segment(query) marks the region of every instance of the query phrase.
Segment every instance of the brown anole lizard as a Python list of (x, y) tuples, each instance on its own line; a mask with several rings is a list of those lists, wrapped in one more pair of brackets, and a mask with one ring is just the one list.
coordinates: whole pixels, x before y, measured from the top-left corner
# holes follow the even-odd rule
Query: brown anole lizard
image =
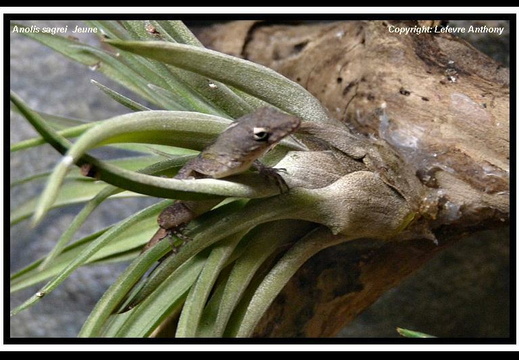
[[(258, 159), (284, 138), (297, 130), (301, 123), (300, 119), (294, 116), (283, 113), (273, 108), (264, 107), (238, 119), (219, 135), (213, 143), (207, 147), (195, 158), (185, 164), (174, 178), (179, 179), (222, 178), (232, 175), (241, 173), (253, 166), (261, 173), (274, 178), (281, 185), (287, 186), (276, 170), (260, 163)], [(144, 252), (169, 235), (174, 234), (182, 238), (181, 230), (188, 223), (202, 213), (214, 206), (214, 202), (207, 202), (205, 207), (204, 202), (188, 201), (176, 201), (175, 203), (164, 209), (158, 217), (159, 229), (145, 246), (142, 251)]]

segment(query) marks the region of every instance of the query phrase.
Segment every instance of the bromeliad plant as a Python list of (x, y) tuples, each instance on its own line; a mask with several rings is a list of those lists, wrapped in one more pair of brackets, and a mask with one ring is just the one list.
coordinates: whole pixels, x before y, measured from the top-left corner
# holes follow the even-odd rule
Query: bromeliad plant
[[(19, 96), (11, 92), (11, 102), (42, 136), (14, 145), (11, 150), (16, 151), (48, 143), (64, 156), (48, 177), (45, 189), (37, 202), (28, 203), (11, 214), (11, 223), (31, 218), (37, 224), (50, 209), (78, 201), (84, 202), (84, 206), (48, 256), (11, 276), (11, 290), (16, 291), (43, 281), (48, 281), (37, 293), (12, 311), (13, 315), (34, 304), (57, 287), (80, 266), (108, 259), (133, 259), (130, 265), (98, 302), (78, 335), (85, 337), (146, 337), (158, 332), (167, 319), (175, 318), (176, 337), (250, 336), (273, 300), (301, 265), (315, 253), (334, 244), (361, 237), (388, 238), (404, 229), (414, 215), (405, 196), (397, 196), (395, 191), (412, 192), (402, 184), (395, 184), (391, 177), (373, 173), (390, 156), (370, 150), (327, 116), (319, 101), (300, 86), (268, 68), (204, 48), (183, 24), (177, 21), (92, 21), (88, 24), (101, 30), (106, 47), (98, 48), (56, 35), (29, 32), (25, 34), (76, 61), (95, 69), (126, 87), (159, 110), (154, 110), (97, 82), (92, 84), (133, 112), (106, 120), (79, 124), (69, 120), (59, 129), (55, 118), (30, 109)], [(261, 161), (284, 168), (290, 191), (280, 194), (278, 187), (253, 173), (247, 173), (228, 179), (177, 180), (171, 178), (192, 155), (165, 154), (153, 145), (166, 145), (200, 151), (234, 119), (265, 105), (273, 106), (299, 117), (308, 125), (308, 134), (326, 139), (335, 152), (357, 159), (352, 169), (336, 165), (339, 158), (328, 151), (309, 151), (303, 142), (287, 138)], [(166, 240), (141, 255), (142, 247), (157, 229), (156, 219), (161, 210), (172, 203), (172, 199), (200, 200), (221, 199), (220, 204), (189, 225), (186, 233), (192, 239), (176, 255), (167, 256), (172, 246)], [(70, 240), (85, 220), (106, 199), (127, 191), (166, 199), (71, 245)], [(143, 155), (126, 159), (103, 161), (88, 154), (90, 148), (121, 145)], [(334, 130), (332, 137), (318, 128), (322, 125)], [(75, 165), (81, 169), (80, 173), (71, 170)], [(160, 264), (146, 276), (161, 258)]]

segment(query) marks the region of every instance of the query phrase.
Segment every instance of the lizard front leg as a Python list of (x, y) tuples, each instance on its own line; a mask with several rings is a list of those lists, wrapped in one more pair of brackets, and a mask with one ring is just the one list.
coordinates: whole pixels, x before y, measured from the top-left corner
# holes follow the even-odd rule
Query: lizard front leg
[(264, 165), (259, 160), (255, 160), (251, 167), (255, 168), (261, 175), (265, 177), (269, 180), (274, 180), (274, 181), (280, 190), (281, 193), (285, 192), (289, 190), (289, 188), (282, 176), (278, 173), (287, 171), (285, 169), (275, 168)]

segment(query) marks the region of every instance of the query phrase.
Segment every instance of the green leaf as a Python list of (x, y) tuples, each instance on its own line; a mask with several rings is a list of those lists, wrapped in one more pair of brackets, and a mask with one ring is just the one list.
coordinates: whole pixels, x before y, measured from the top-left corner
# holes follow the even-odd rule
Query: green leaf
[(11, 102), (15, 105), (22, 114), (31, 124), (43, 137), (44, 139), (60, 153), (65, 153), (68, 149), (70, 145), (69, 141), (60, 135), (56, 135), (56, 133), (52, 127), (48, 125), (42, 117), (27, 106), (21, 99), (18, 95), (11, 91), (10, 94), (10, 98)]
[(125, 321), (114, 329), (110, 327), (104, 331), (103, 336), (112, 337), (142, 337), (149, 336), (161, 322), (175, 310), (179, 308), (184, 301), (187, 292), (191, 287), (196, 279), (199, 275), (206, 261), (207, 256), (205, 253), (201, 253), (184, 262), (172, 275), (162, 282), (155, 292), (144, 301), (143, 305), (130, 310), (125, 317)]
[[(148, 156), (138, 156), (127, 158), (119, 158), (112, 160), (106, 161), (106, 163), (129, 170), (138, 170), (140, 169), (162, 161), (164, 157), (156, 155), (150, 155)], [(11, 188), (28, 183), (32, 181), (44, 179), (50, 175), (51, 171), (46, 172), (36, 173), (26, 177), (15, 180), (10, 184)], [(90, 183), (92, 180), (81, 173), (80, 169), (72, 169), (67, 178), (67, 180), (80, 180), (86, 183)], [(185, 160), (178, 164), (180, 167), (185, 161)], [(168, 154), (169, 158), (174, 157)]]
[[(305, 215), (308, 205), (318, 203), (323, 196), (318, 190), (302, 190), (255, 201), (235, 200), (215, 208), (189, 224), (188, 235), (194, 238), (175, 256), (167, 257), (149, 276), (139, 283), (147, 271), (171, 249), (166, 240), (136, 258), (100, 300), (81, 330), (80, 336), (149, 336), (168, 317), (182, 310), (176, 336), (214, 336), (249, 333), (261, 314), (256, 309), (265, 309), (287, 279), (284, 269), (291, 274), (309, 255), (328, 245), (305, 239), (289, 251), (288, 266), (277, 265), (271, 273), (257, 272), (261, 266), (272, 260), (279, 244), (301, 237), (300, 229), (307, 231), (316, 226), (307, 222), (293, 221), (296, 232), (290, 228), (291, 219), (322, 220), (319, 209)], [(113, 53), (57, 36), (28, 35), (66, 55), (103, 73), (127, 87), (151, 103), (167, 109), (186, 109), (236, 118), (267, 102), (308, 121), (331, 122), (321, 105), (299, 85), (263, 66), (205, 49), (180, 21), (91, 21), (111, 38), (108, 43), (124, 51)], [(121, 104), (140, 112), (94, 123), (79, 131), (73, 125), (58, 134), (47, 119), (34, 113), (13, 94), (13, 102), (38, 129), (46, 141), (66, 155), (51, 174), (34, 218), (39, 220), (52, 205), (64, 205), (66, 196), (78, 200), (96, 182), (81, 180), (76, 173), (68, 173), (72, 164), (90, 164), (102, 181), (142, 194), (189, 199), (214, 199), (207, 202), (215, 204), (227, 196), (250, 198), (276, 195), (279, 191), (247, 173), (225, 180), (203, 179), (194, 181), (162, 178), (154, 175), (175, 173), (176, 168), (168, 161), (159, 162), (139, 171), (116, 162), (104, 162), (86, 154), (92, 148), (116, 144), (128, 144), (142, 150), (142, 144), (172, 145), (201, 150), (228, 125), (228, 121), (220, 117), (182, 112), (153, 111), (113, 90), (94, 82), (103, 91)], [(113, 261), (138, 255), (140, 247), (157, 228), (153, 218), (168, 202), (161, 202), (107, 229), (66, 246), (72, 236), (96, 206), (121, 190), (103, 183), (103, 187), (92, 188), (91, 199), (61, 238), (46, 262), (38, 261), (11, 277), (16, 289), (56, 276), (42, 290), (12, 312), (13, 314), (35, 303), (66, 279), (77, 267), (101, 261)], [(303, 149), (295, 142), (285, 141), (268, 155), (278, 159), (289, 149)], [(135, 307), (121, 315), (113, 312), (130, 305)], [(79, 136), (73, 146), (64, 136)], [(16, 148), (34, 146), (39, 140), (33, 140)], [(146, 24), (154, 26), (158, 34), (147, 32)], [(170, 161), (178, 163), (186, 159), (176, 157)], [(166, 41), (147, 41), (158, 37)], [(211, 321), (200, 320), (208, 314)]]
[(195, 284), (191, 288), (184, 305), (177, 326), (176, 337), (192, 337), (196, 336), (203, 309), (208, 298), (219, 275), (227, 261), (244, 235), (244, 232), (238, 232), (223, 240), (214, 245)]
[[(45, 259), (40, 259), (11, 275), (10, 288), (10, 292), (15, 292), (42, 282), (56, 276), (61, 272), (89, 246), (89, 245), (110, 228), (106, 228), (76, 241), (73, 244), (69, 245), (61, 252), (42, 270), (42, 264)], [(155, 217), (150, 216), (119, 235), (114, 240), (107, 244), (95, 254), (85, 262), (83, 266), (93, 264), (109, 262), (133, 260), (138, 255), (141, 248), (156, 230), (156, 221)]]
[[(71, 39), (48, 33), (27, 31), (22, 33), (23, 35), (33, 39), (75, 61), (85, 65), (92, 69), (100, 72), (118, 82), (144, 98), (150, 102), (155, 104), (155, 101), (146, 87), (147, 81), (140, 76), (139, 73), (131, 69), (117, 58), (115, 54), (111, 54), (95, 47), (83, 44)], [(20, 28), (27, 28), (27, 26), (11, 23), (11, 27), (16, 26)]]
[[(88, 121), (80, 119), (74, 118), (70, 118), (59, 116), (54, 115), (41, 112), (37, 112), (39, 116), (43, 118), (47, 124), (56, 130), (59, 130), (82, 125), (89, 123)], [(10, 109), (21, 115), (23, 115), (17, 107), (13, 107)]]
[[(98, 183), (91, 181), (76, 180), (65, 183), (56, 197), (56, 201), (52, 204), (51, 209), (85, 202), (89, 200), (106, 187), (107, 185), (103, 183)], [(38, 198), (31, 198), (10, 213), (10, 221), (11, 225), (17, 224), (19, 222), (28, 218), (33, 214), (37, 204)], [(136, 196), (138, 195), (126, 192), (117, 196), (122, 197)]]
[(114, 318), (125, 317), (124, 314), (117, 314), (112, 316), (113, 312), (118, 308), (123, 301), (126, 295), (141, 278), (153, 265), (159, 259), (165, 255), (170, 249), (170, 244), (166, 241), (162, 241), (134, 260), (104, 294), (88, 317), (79, 334), (79, 337), (97, 337), (101, 336), (104, 326)]
[[(248, 201), (244, 207), (244, 202), (235, 201), (218, 207), (198, 218), (200, 225), (186, 234), (193, 239), (186, 244), (176, 256), (165, 259), (147, 280), (143, 287), (134, 295), (129, 304), (130, 307), (134, 307), (153, 292), (181, 263), (202, 250), (220, 240), (237, 232), (247, 232), (256, 226), (263, 223), (283, 219), (298, 219), (307, 216), (308, 209), (304, 206), (305, 202), (319, 200), (318, 198), (309, 199), (305, 192), (291, 192), (267, 198)], [(237, 211), (238, 207), (242, 210)]]
[(229, 319), (253, 278), (256, 274), (260, 266), (264, 264), (267, 258), (271, 257), (282, 244), (294, 241), (309, 231), (314, 225), (298, 221), (288, 220), (270, 222), (257, 226), (247, 234), (243, 242), (246, 241), (248, 245), (240, 255), (233, 266), (228, 277), (225, 282), (223, 291), (220, 291), (218, 298), (214, 299), (215, 303), (209, 305), (205, 311), (203, 316), (204, 322), (200, 324), (197, 335), (201, 337), (222, 337)]
[(83, 265), (95, 254), (107, 244), (122, 233), (147, 217), (155, 215), (163, 208), (163, 204), (158, 203), (143, 210), (129, 218), (112, 227), (96, 239), (85, 249), (58, 274), (54, 279), (49, 282), (39, 291), (22, 304), (11, 311), (11, 316), (35, 304), (45, 296), (51, 292), (73, 273), (77, 268)]
[(411, 338), (437, 338), (434, 336), (430, 335), (420, 332), (402, 328), (397, 328), (397, 331), (401, 336)]
[(251, 62), (210, 50), (188, 45), (154, 41), (127, 41), (107, 40), (106, 42), (115, 47), (163, 62), (206, 76), (254, 96), (266, 102), (276, 106), (307, 121), (327, 122), (331, 121), (319, 101), (298, 84), (288, 79), (276, 72), (266, 67)]
[(150, 83), (148, 86), (154, 93), (156, 97), (162, 99), (175, 102), (176, 104), (176, 109), (184, 111), (190, 111), (197, 110), (203, 112), (216, 113), (216, 111), (205, 109), (201, 109), (201, 107), (196, 105), (192, 102), (188, 101), (186, 96), (179, 95), (178, 91), (174, 90), (167, 90), (159, 86)]
[(103, 37), (105, 37), (113, 39), (128, 40), (132, 39), (131, 35), (128, 32), (122, 25), (121, 22), (117, 21), (90, 20), (89, 21), (85, 21), (89, 26), (98, 28)]
[[(169, 67), (160, 62), (143, 58), (127, 52), (119, 53), (119, 58), (135, 71), (142, 75), (148, 82), (148, 86), (153, 90), (162, 89), (166, 93), (158, 92), (155, 97), (157, 103), (162, 104), (164, 109), (194, 111), (224, 116), (225, 112), (235, 117), (245, 114), (239, 110), (253, 110), (241, 98), (223, 86), (218, 90), (207, 91), (208, 80), (196, 74), (176, 68)], [(146, 29), (146, 24), (152, 23), (144, 21), (123, 21), (119, 24), (114, 24), (110, 21), (100, 21), (94, 23), (109, 34), (110, 38), (121, 39), (148, 40), (153, 37)], [(122, 24), (126, 29), (119, 29)], [(177, 23), (173, 28), (179, 28)], [(186, 31), (181, 31), (184, 35)]]
[[(74, 219), (66, 230), (62, 235), (51, 252), (40, 266), (40, 270), (44, 268), (57, 256), (58, 256), (61, 250), (72, 238), (75, 233), (81, 226), (90, 214), (103, 202), (109, 197), (114, 195), (124, 190), (112, 186), (108, 186), (101, 191), (85, 205), (81, 211), (76, 215)], [(164, 174), (173, 167), (180, 167), (181, 162), (179, 165), (178, 158), (149, 165), (147, 167), (139, 166), (137, 160), (131, 165), (141, 168), (138, 172), (159, 175)]]
[[(138, 72), (143, 78), (147, 80), (149, 84), (153, 84), (171, 89), (180, 89), (179, 91), (184, 93), (189, 92), (188, 87), (184, 84), (179, 83), (175, 78), (174, 74), (163, 64), (152, 60), (144, 59), (141, 57), (137, 57), (132, 53), (118, 53), (118, 58), (134, 71)], [(90, 21), (89, 24), (96, 27), (113, 39), (122, 39), (145, 40), (150, 39), (150, 34), (145, 29), (145, 21)]]
[[(71, 172), (67, 177), (67, 180), (61, 188), (57, 198), (52, 208), (56, 208), (96, 200), (91, 200), (111, 186), (101, 182), (96, 182), (91, 179), (79, 174), (79, 170)], [(176, 172), (191, 156), (185, 157), (176, 157), (173, 159), (158, 162), (155, 156), (149, 157), (137, 157), (129, 159), (122, 159), (111, 161), (108, 163), (128, 169), (140, 169), (148, 166), (148, 172), (158, 175), (166, 175), (173, 176)], [(15, 224), (31, 216), (34, 212), (38, 199), (33, 197), (10, 212), (10, 219), (11, 225)], [(47, 177), (49, 173), (41, 173), (25, 179), (21, 179), (11, 186), (20, 185), (27, 182)], [(125, 198), (139, 196), (139, 194), (119, 190), (113, 194), (109, 198)]]
[[(95, 122), (91, 122), (93, 123), (84, 124), (77, 126), (58, 131), (55, 133), (64, 138), (72, 138), (77, 137), (96, 124)], [(44, 137), (36, 138), (25, 140), (11, 146), (10, 151), (14, 152), (45, 144), (49, 143)], [(41, 133), (46, 130), (36, 130)], [(40, 118), (44, 123), (45, 121), (42, 116)]]
[(245, 205), (246, 200), (237, 200), (218, 207), (207, 213), (201, 216), (191, 223), (200, 224), (185, 234), (193, 239), (183, 246), (181, 250), (175, 256), (171, 256), (163, 260), (157, 268), (147, 277), (142, 286), (130, 295), (126, 308), (132, 308), (138, 305), (151, 294), (155, 291), (157, 287), (179, 267), (184, 262), (191, 257), (199, 253), (218, 241), (237, 232), (245, 231), (249, 229), (251, 223), (239, 224), (242, 226), (234, 227), (232, 223), (228, 227), (225, 220), (227, 216), (232, 216)]
[[(35, 223), (40, 220), (53, 203), (58, 193), (59, 188), (71, 166), (83, 158), (86, 151), (104, 144), (119, 142), (145, 142), (169, 144), (198, 148), (204, 147), (230, 123), (225, 119), (205, 114), (186, 112), (152, 111), (146, 111), (119, 116), (103, 122), (86, 133), (73, 145), (62, 160), (55, 168), (42, 195), (34, 216)], [(209, 179), (188, 180), (168, 179), (117, 169), (105, 163), (90, 159), (91, 163), (97, 167), (100, 178), (106, 182), (115, 184), (126, 189), (150, 195), (181, 199), (200, 199), (221, 196), (252, 197), (260, 197), (273, 195), (279, 192), (275, 184), (260, 186), (253, 186), (262, 183), (262, 179), (241, 174), (240, 179), (246, 180), (244, 184), (233, 183), (229, 181)]]
[(290, 279), (295, 273), (307, 260), (318, 252), (330, 246), (332, 246), (344, 241), (343, 237), (332, 235), (329, 230), (323, 227), (319, 227), (297, 242), (282, 257), (271, 270), (258, 287), (249, 302), (245, 312), (234, 318), (231, 322), (229, 331), (232, 336), (241, 337), (250, 337), (257, 324), (275, 298)]
[[(145, 66), (139, 63), (135, 64), (127, 64), (128, 59), (119, 59), (122, 55), (117, 54), (113, 55), (102, 50), (79, 43), (70, 46), (70, 48), (79, 52), (91, 54), (98, 61), (93, 65), (90, 68), (104, 73), (116, 81), (127, 87), (144, 98), (151, 103), (155, 104), (162, 108), (172, 110), (182, 110), (177, 108), (177, 102), (172, 99), (164, 98), (159, 98), (146, 86), (151, 82), (159, 80), (155, 74)], [(110, 69), (107, 71), (102, 71), (106, 68)]]
[(151, 21), (150, 23), (160, 29), (164, 33), (174, 40), (179, 43), (196, 46), (203, 47), (202, 43), (196, 38), (193, 34), (185, 25), (182, 21), (177, 21), (167, 20), (165, 21)]
[[(19, 110), (22, 114), (50, 145), (51, 145), (60, 153), (65, 154), (71, 146), (71, 142), (55, 131), (46, 122), (42, 117), (27, 106), (12, 90), (10, 96), (12, 102)], [(104, 171), (99, 176), (101, 180), (104, 177), (108, 177), (114, 181), (121, 183), (124, 183), (124, 179), (121, 179), (119, 174), (112, 172), (117, 169), (94, 158), (86, 154), (76, 161), (77, 166), (78, 165), (88, 164)]]
[[(253, 111), (252, 109), (265, 105), (237, 93), (233, 90), (221, 83), (188, 71), (181, 71), (181, 69), (174, 68), (176, 76), (177, 76), (192, 87), (195, 91), (206, 99), (218, 109), (222, 110), (233, 118), (237, 118)], [(155, 27), (160, 34), (169, 41), (201, 47), (204, 47), (201, 43), (181, 21), (150, 21), (149, 24)]]
[(66, 248), (58, 258), (46, 269), (42, 271), (38, 268), (42, 262), (42, 258), (36, 261), (11, 275), (10, 280), (10, 292), (12, 293), (36, 284), (56, 275), (65, 268), (67, 264), (71, 262), (89, 243), (97, 238), (108, 229), (104, 229), (95, 233), (78, 240)]
[(110, 196), (114, 195), (121, 190), (111, 186), (107, 186), (85, 205), (81, 211), (76, 215), (74, 219), (61, 236), (52, 250), (39, 267), (40, 270), (46, 268), (58, 256), (69, 241), (71, 241), (72, 237), (81, 226), (90, 214), (105, 200)]
[(95, 85), (102, 91), (109, 96), (119, 103), (128, 108), (134, 111), (143, 111), (152, 110), (147, 107), (111, 89), (92, 79), (91, 83)]

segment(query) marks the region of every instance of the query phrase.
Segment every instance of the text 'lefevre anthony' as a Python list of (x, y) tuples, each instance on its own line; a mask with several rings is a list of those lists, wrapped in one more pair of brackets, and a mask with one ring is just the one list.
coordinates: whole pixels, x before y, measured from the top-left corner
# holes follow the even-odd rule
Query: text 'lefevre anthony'
[(411, 26), (400, 26), (388, 25), (388, 31), (392, 33), (396, 33), (405, 35), (414, 34), (418, 35), (424, 33), (449, 33), (453, 34), (466, 33), (490, 33), (500, 35), (504, 34), (505, 27), (493, 27), (485, 25), (479, 26), (471, 25), (467, 27), (459, 26), (417, 26), (419, 25)]

